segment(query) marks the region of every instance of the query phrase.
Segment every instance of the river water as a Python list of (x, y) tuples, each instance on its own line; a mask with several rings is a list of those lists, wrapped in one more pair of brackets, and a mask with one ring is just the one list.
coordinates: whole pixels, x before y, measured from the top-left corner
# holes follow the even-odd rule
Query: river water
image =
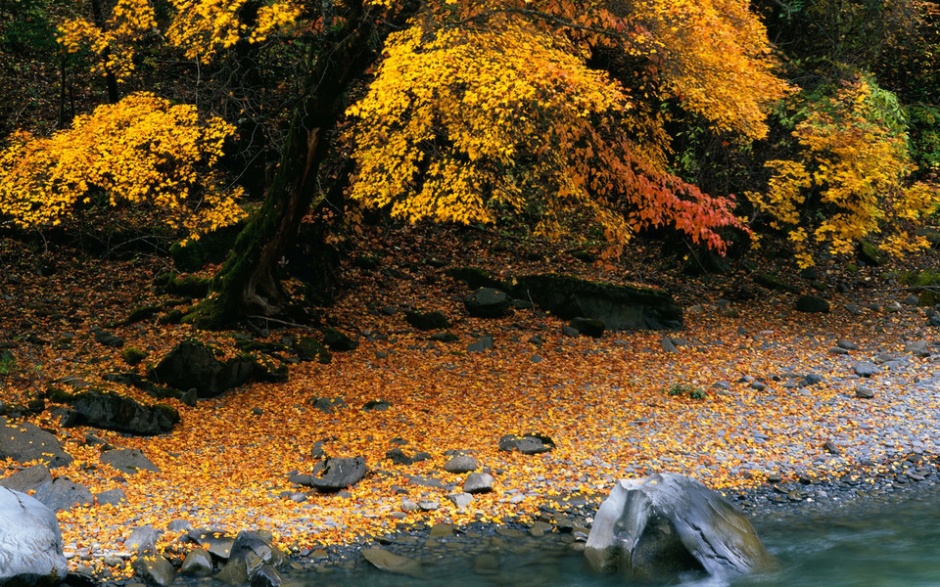
[[(940, 494), (932, 492), (889, 504), (854, 504), (839, 510), (823, 512), (807, 511), (777, 515), (769, 514), (751, 519), (766, 546), (780, 561), (780, 570), (772, 574), (729, 580), (690, 578), (651, 586), (674, 585), (695, 587), (940, 587)], [(438, 587), (503, 586), (522, 587), (601, 587), (639, 585), (615, 576), (598, 576), (585, 569), (582, 557), (566, 547), (553, 550), (534, 549), (523, 553), (503, 551), (456, 558), (444, 552), (437, 562), (424, 565), (425, 578), (408, 577), (380, 571), (365, 565), (290, 580), (299, 587), (350, 586), (389, 587), (419, 586)]]

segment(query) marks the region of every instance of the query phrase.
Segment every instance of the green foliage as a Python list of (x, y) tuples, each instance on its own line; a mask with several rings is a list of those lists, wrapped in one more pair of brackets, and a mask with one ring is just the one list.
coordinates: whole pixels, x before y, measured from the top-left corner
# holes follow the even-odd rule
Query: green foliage
[(0, 0), (0, 49), (6, 52), (15, 53), (51, 53), (56, 49), (55, 34), (55, 27), (49, 14), (50, 0)]
[(707, 392), (702, 388), (686, 384), (674, 384), (666, 390), (665, 394), (672, 396), (687, 396), (691, 399), (698, 400), (702, 400), (707, 398)]
[(915, 162), (923, 169), (929, 169), (936, 173), (940, 170), (940, 109), (937, 105), (919, 104), (907, 106), (906, 111), (909, 122), (911, 155)]
[(148, 353), (135, 347), (128, 347), (123, 349), (121, 353), (122, 358), (128, 365), (135, 366), (142, 362), (148, 355)]
[(8, 350), (0, 351), (0, 375), (4, 376), (9, 375), (15, 370), (16, 364), (15, 357)]

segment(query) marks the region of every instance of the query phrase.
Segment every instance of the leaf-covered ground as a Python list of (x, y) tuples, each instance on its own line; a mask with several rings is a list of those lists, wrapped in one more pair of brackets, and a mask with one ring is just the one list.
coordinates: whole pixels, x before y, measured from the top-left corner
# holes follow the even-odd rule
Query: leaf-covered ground
[[(84, 427), (61, 429), (52, 405), (30, 420), (54, 431), (76, 461), (53, 472), (85, 485), (94, 493), (122, 487), (128, 503), (77, 508), (58, 514), (73, 565), (103, 566), (103, 554), (130, 552), (122, 543), (133, 527), (149, 524), (163, 530), (172, 519), (225, 530), (272, 530), (279, 543), (296, 551), (392, 531), (402, 523), (491, 521), (532, 516), (546, 499), (575, 492), (603, 495), (617, 478), (664, 470), (689, 474), (716, 488), (743, 488), (765, 483), (768, 476), (823, 478), (848, 474), (870, 475), (897, 466), (910, 451), (937, 452), (940, 409), (940, 330), (928, 325), (923, 308), (903, 305), (896, 312), (886, 305), (908, 295), (891, 281), (891, 269), (823, 267), (815, 278), (833, 304), (829, 315), (794, 312), (795, 295), (755, 288), (758, 300), (724, 302), (725, 292), (750, 286), (751, 275), (741, 268), (725, 276), (692, 279), (666, 267), (658, 252), (640, 249), (617, 271), (600, 271), (564, 252), (550, 252), (523, 242), (474, 231), (434, 232), (411, 228), (368, 236), (368, 263), (349, 263), (343, 270), (345, 294), (326, 313), (331, 323), (360, 341), (357, 351), (333, 354), (332, 363), (292, 363), (287, 383), (252, 384), (191, 407), (169, 399), (183, 420), (169, 435), (144, 438)], [(71, 374), (96, 382), (107, 372), (131, 370), (117, 350), (95, 343), (90, 330), (125, 318), (133, 307), (169, 300), (154, 293), (152, 281), (165, 262), (158, 259), (100, 262), (74, 252), (34, 255), (17, 241), (0, 240), (0, 320), (16, 361), (0, 379), (0, 398), (9, 403), (38, 395), (50, 381)], [(596, 279), (666, 285), (687, 312), (681, 332), (607, 332), (602, 339), (564, 337), (561, 320), (526, 309), (500, 321), (468, 318), (461, 302), (469, 288), (445, 275), (447, 267), (478, 266), (502, 277), (544, 271), (568, 272)], [(315, 463), (310, 450), (318, 440), (329, 456), (365, 456), (371, 473), (360, 483), (339, 494), (323, 495), (288, 482), (289, 472), (309, 473)], [(478, 496), (461, 512), (444, 497), (454, 491), (415, 484), (412, 475), (461, 484), (465, 476), (442, 471), (450, 450), (468, 451), (495, 475), (494, 492)], [(139, 372), (189, 335), (230, 348), (235, 333), (194, 333), (189, 326), (161, 326), (154, 320), (108, 329), (149, 354)], [(87, 442), (89, 434), (117, 447), (140, 448), (162, 471), (122, 475), (99, 461), (100, 444)], [(451, 318), (458, 342), (436, 342), (404, 321), (405, 308), (441, 311)], [(498, 451), (500, 436), (527, 433), (548, 435), (557, 446), (552, 452), (533, 456)], [(897, 359), (864, 382), (853, 374), (853, 365), (882, 353)], [(395, 465), (384, 455), (397, 446), (409, 454), (427, 450), (433, 458), (410, 465)], [(401, 514), (402, 498), (440, 500), (437, 511)], [(315, 397), (342, 397), (348, 407), (327, 414), (310, 405)], [(486, 333), (494, 335), (494, 350), (467, 353), (467, 345)], [(910, 339), (927, 341), (933, 354), (922, 358), (903, 350)], [(305, 331), (294, 327), (273, 328), (265, 339), (276, 342)], [(137, 389), (108, 385), (149, 404), (155, 400)], [(844, 355), (830, 352), (842, 339), (860, 347)], [(681, 339), (677, 354), (663, 350), (662, 336)], [(385, 412), (360, 409), (372, 399), (391, 403)], [(801, 387), (797, 383), (811, 372), (823, 381)], [(860, 384), (875, 392), (870, 400), (855, 397)], [(789, 274), (788, 280), (809, 292), (809, 281)], [(845, 308), (852, 303), (865, 307), (858, 316)]]

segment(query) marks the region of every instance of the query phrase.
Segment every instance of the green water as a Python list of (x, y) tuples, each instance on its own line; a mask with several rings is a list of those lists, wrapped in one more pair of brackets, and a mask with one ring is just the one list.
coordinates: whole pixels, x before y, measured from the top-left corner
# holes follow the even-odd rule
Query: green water
[[(692, 577), (666, 584), (697, 587), (940, 587), (940, 494), (935, 492), (892, 504), (859, 504), (828, 512), (802, 512), (798, 515), (769, 515), (752, 519), (767, 548), (780, 560), (780, 571), (767, 575), (726, 580)], [(632, 584), (619, 577), (594, 575), (586, 569), (581, 556), (564, 547), (543, 549), (534, 548), (526, 552), (497, 551), (457, 558), (444, 547), (438, 560), (424, 563), (426, 578), (421, 579), (382, 572), (367, 566), (334, 570), (328, 574), (317, 573), (297, 582), (307, 586), (350, 586), (389, 587), (414, 586), (467, 587), (471, 586), (556, 587), (602, 587)]]

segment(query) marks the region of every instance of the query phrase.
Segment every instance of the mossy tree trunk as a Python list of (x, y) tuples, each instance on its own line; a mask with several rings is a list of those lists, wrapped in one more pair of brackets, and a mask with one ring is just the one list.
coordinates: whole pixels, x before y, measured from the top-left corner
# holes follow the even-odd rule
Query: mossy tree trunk
[(213, 294), (192, 313), (192, 320), (204, 328), (222, 328), (239, 317), (254, 314), (272, 316), (281, 313), (284, 300), (279, 275), (279, 263), (296, 237), (304, 215), (323, 201), (325, 194), (317, 188), (317, 178), (321, 165), (329, 154), (330, 142), (328, 138), (346, 108), (346, 95), (351, 85), (376, 59), (384, 38), (391, 31), (401, 27), (420, 5), (415, 1), (405, 5), (394, 19), (371, 13), (358, 2), (344, 2), (345, 24), (314, 43), (309, 53), (304, 94), (294, 109), (288, 134), (272, 183), (267, 189), (262, 207), (253, 215), (236, 241), (226, 261), (213, 280)]

